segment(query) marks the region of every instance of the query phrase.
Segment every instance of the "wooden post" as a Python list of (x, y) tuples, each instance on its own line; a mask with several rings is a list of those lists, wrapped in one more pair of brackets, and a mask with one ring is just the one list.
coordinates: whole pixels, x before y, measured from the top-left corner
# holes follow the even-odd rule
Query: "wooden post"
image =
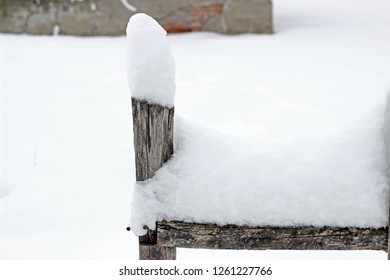
[[(152, 178), (157, 170), (166, 162), (170, 159), (173, 153), (173, 138), (174, 116), (174, 107), (170, 108), (140, 100), (132, 98), (133, 125), (136, 172), (136, 181), (144, 181)], [(176, 259), (176, 247), (162, 247), (157, 244), (157, 230), (148, 230), (147, 235), (139, 237), (139, 254), (141, 260), (172, 259)]]

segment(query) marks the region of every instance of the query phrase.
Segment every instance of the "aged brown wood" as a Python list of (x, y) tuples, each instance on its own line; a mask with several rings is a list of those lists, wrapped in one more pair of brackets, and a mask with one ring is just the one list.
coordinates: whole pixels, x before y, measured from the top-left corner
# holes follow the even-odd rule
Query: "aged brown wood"
[(158, 243), (162, 246), (167, 246), (187, 248), (253, 250), (264, 250), (269, 249), (284, 250), (288, 249), (301, 250), (387, 250), (388, 242), (388, 228), (381, 228), (377, 229), (367, 228), (345, 228), (323, 227), (254, 227), (230, 225), (226, 226), (220, 226), (209, 224), (203, 224), (179, 222), (171, 222), (163, 221), (158, 223)]
[(174, 247), (161, 247), (156, 245), (144, 244), (140, 244), (139, 251), (139, 259), (142, 260), (175, 260), (176, 258), (176, 248)]
[(151, 104), (146, 101), (138, 100), (132, 97), (133, 124), (136, 172), (136, 181), (144, 181), (153, 177), (155, 173), (164, 163), (170, 159), (173, 153), (173, 136), (174, 114), (174, 108), (168, 108), (155, 104)]
[[(134, 139), (136, 178), (137, 181), (144, 181), (153, 177), (155, 173), (164, 163), (170, 159), (173, 153), (173, 137), (174, 115), (174, 108), (169, 108), (155, 104), (151, 104), (145, 101), (132, 98), (133, 125)], [(166, 257), (170, 259), (174, 258), (176, 252), (174, 248), (163, 248), (157, 245), (157, 232), (154, 230), (148, 230), (147, 235), (139, 237), (140, 249), (140, 259), (163, 259)]]

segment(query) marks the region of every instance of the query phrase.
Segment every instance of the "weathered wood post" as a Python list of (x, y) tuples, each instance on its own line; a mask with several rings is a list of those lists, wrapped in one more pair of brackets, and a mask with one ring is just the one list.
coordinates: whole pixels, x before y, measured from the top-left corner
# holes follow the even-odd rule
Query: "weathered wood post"
[[(169, 108), (156, 104), (151, 104), (148, 102), (132, 98), (133, 125), (136, 171), (136, 181), (144, 181), (153, 177), (155, 173), (164, 163), (170, 159), (173, 153), (173, 138), (174, 116), (174, 107)], [(176, 259), (176, 247), (162, 247), (157, 244), (157, 234), (156, 230), (148, 230), (148, 233), (144, 236), (139, 237), (139, 254), (141, 260)]]
[[(127, 27), (128, 44), (127, 67), (129, 87), (132, 97), (132, 106), (134, 141), (136, 174), (137, 182), (145, 181), (152, 178), (157, 170), (170, 159), (173, 153), (174, 102), (175, 88), (175, 65), (166, 36), (166, 31), (152, 18), (144, 14), (136, 14), (131, 17)], [(157, 239), (157, 230), (147, 228), (147, 234), (139, 237), (139, 256), (141, 260), (176, 259), (176, 248), (169, 246), (159, 246)], [(143, 187), (142, 184), (136, 187)]]

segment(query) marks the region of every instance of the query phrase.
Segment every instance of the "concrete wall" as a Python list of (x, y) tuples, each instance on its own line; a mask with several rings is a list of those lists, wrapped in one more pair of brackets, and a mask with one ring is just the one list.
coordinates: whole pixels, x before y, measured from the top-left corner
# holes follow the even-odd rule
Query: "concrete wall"
[(259, 33), (272, 33), (272, 5), (271, 0), (0, 0), (0, 32), (9, 33), (45, 34), (50, 35), (55, 33), (69, 35), (93, 36), (98, 35), (125, 35), (125, 30), (129, 17), (136, 12), (144, 12), (155, 18), (169, 32), (206, 31), (211, 31), (230, 34), (250, 32)]

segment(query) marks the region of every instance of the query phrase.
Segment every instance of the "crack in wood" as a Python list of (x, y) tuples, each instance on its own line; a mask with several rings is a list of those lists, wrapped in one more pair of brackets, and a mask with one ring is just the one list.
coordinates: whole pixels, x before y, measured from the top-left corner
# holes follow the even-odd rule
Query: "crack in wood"
[(187, 248), (222, 249), (248, 249), (253, 250), (276, 249), (315, 250), (387, 250), (388, 234), (388, 228), (380, 228), (376, 229), (368, 228), (361, 228), (313, 227), (309, 226), (291, 227), (259, 227), (237, 226), (228, 225), (224, 226), (180, 222), (174, 221), (172, 222), (162, 221), (157, 224), (157, 241), (160, 246), (170, 246)]

